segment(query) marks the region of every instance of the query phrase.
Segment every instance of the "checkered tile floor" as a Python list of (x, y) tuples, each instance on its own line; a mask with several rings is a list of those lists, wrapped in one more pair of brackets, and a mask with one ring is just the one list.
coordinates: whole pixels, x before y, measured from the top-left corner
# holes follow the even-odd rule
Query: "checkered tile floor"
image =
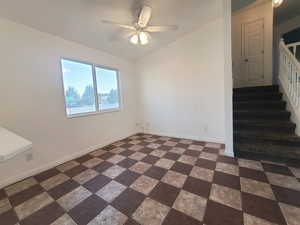
[(155, 225), (191, 225), (195, 224), (204, 225), (275, 225), (287, 224), (292, 225), (300, 224), (300, 168), (266, 162), (230, 158), (222, 155), (224, 146), (218, 144), (148, 135), (138, 134), (72, 161), (66, 163), (36, 176), (0, 190), (0, 225), (85, 225), (132, 225), (136, 224)]

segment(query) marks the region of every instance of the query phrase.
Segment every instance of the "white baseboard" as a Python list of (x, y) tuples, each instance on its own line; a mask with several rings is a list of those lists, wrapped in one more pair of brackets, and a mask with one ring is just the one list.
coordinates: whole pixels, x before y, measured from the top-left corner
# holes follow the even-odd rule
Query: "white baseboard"
[[(113, 141), (109, 143), (95, 145), (83, 150), (70, 155), (68, 155), (57, 160), (49, 163), (40, 167), (27, 171), (16, 176), (8, 178), (8, 179), (1, 181), (0, 182), (0, 189), (25, 179), (32, 176), (36, 175), (47, 170), (55, 167), (59, 165), (77, 158), (87, 154), (98, 149), (106, 146), (114, 142), (116, 142), (114, 141)], [(135, 132), (130, 135), (128, 135), (124, 137), (118, 138), (119, 139), (115, 141), (117, 141), (128, 137), (129, 136), (133, 135), (137, 132)]]
[(152, 131), (148, 131), (150, 132), (145, 132), (147, 133), (160, 136), (164, 136), (178, 138), (194, 140), (199, 141), (215, 143), (223, 144), (225, 143), (224, 139), (220, 138), (203, 137), (199, 137), (191, 135), (185, 135), (172, 133), (162, 132)]

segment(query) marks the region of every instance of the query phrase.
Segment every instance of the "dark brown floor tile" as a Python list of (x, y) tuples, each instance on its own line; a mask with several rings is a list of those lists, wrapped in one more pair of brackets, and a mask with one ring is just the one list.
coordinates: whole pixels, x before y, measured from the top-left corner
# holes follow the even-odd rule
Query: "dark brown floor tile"
[(157, 140), (153, 143), (160, 144), (161, 144), (161, 145), (165, 143), (165, 141), (161, 140)]
[(107, 205), (107, 203), (102, 199), (96, 195), (92, 195), (79, 204), (77, 206), (70, 210), (69, 214), (72, 218), (78, 225), (85, 225), (87, 224), (101, 212)]
[(111, 179), (103, 175), (98, 175), (98, 176), (87, 182), (83, 185), (86, 188), (93, 193), (95, 193), (111, 181)]
[(236, 176), (225, 173), (220, 172), (216, 171), (215, 171), (214, 175), (213, 182), (214, 183), (225, 186), (239, 190), (241, 189), (240, 182), (240, 178)]
[[(138, 151), (146, 154), (149, 154), (156, 149), (153, 149), (145, 147), (146, 148), (140, 149), (142, 150)], [(149, 143), (148, 142), (148, 144), (149, 144)]]
[(270, 172), (284, 175), (293, 176), (294, 176), (292, 172), (290, 171), (288, 167), (284, 166), (276, 165), (274, 164), (262, 163), (263, 167), (265, 172)]
[(97, 166), (93, 168), (95, 170), (99, 172), (100, 173), (104, 172), (104, 171), (113, 166), (115, 165), (109, 162), (103, 161), (105, 162), (102, 162)]
[(115, 147), (115, 146), (111, 144), (106, 146), (105, 146), (101, 149), (108, 151), (114, 149)]
[(291, 205), (293, 205), (300, 208), (300, 192), (295, 190), (285, 188), (273, 185), (272, 186), (273, 192), (276, 198), (279, 202), (282, 202)]
[(200, 151), (188, 150), (187, 149), (184, 153), (184, 155), (187, 155), (197, 157), (202, 153)]
[(14, 195), (9, 198), (11, 205), (14, 207), (32, 198), (37, 195), (42, 193), (44, 190), (38, 183), (37, 185), (30, 187), (30, 188), (18, 193)]
[(175, 146), (179, 148), (185, 148), (186, 149), (190, 146), (187, 144), (185, 144), (179, 143)]
[(205, 148), (201, 151), (205, 152), (217, 154), (219, 153), (219, 149), (211, 148), (207, 147), (203, 147)]
[(176, 160), (181, 157), (180, 156), (180, 155), (170, 152), (167, 153), (162, 157), (165, 158), (172, 160)]
[(4, 199), (5, 197), (6, 199), (6, 194), (3, 188), (2, 190), (1, 188), (0, 193), (0, 200)]
[(208, 169), (215, 170), (216, 166), (216, 162), (204, 159), (198, 159), (196, 162), (196, 166), (197, 166)]
[(264, 172), (257, 170), (249, 169), (244, 167), (240, 167), (239, 170), (240, 176), (243, 177), (259, 181), (264, 182), (268, 182), (268, 180)]
[(174, 209), (171, 209), (164, 221), (162, 225), (200, 225), (204, 224), (200, 222), (191, 217), (187, 216), (187, 215), (180, 212)]
[(48, 194), (52, 196), (52, 198), (57, 199), (58, 199), (69, 192), (70, 192), (79, 186), (80, 185), (76, 182), (72, 180), (69, 180), (64, 183), (59, 185), (48, 191)]
[(134, 165), (137, 161), (129, 158), (127, 158), (123, 160), (119, 163), (117, 164), (120, 166), (124, 168), (129, 168)]
[(121, 212), (128, 216), (131, 216), (143, 201), (146, 197), (146, 196), (141, 193), (129, 188), (128, 188), (115, 199), (112, 203), (113, 206)]
[(206, 142), (193, 140), (192, 144), (197, 145), (205, 146)]
[(142, 161), (149, 164), (155, 164), (160, 158), (155, 156), (149, 155), (147, 155)]
[(70, 177), (73, 177), (81, 173), (86, 170), (87, 170), (87, 168), (81, 165), (79, 165), (65, 172), (66, 175)]
[(13, 210), (10, 210), (2, 214), (0, 214), (0, 224), (7, 225), (13, 225), (17, 224), (18, 220), (18, 217), (17, 216)]
[(171, 170), (184, 174), (189, 175), (193, 167), (193, 166), (183, 163), (179, 162), (175, 162), (172, 168), (171, 169)]
[(128, 149), (134, 145), (127, 143), (124, 144), (120, 146), (123, 148), (124, 148)]
[(277, 224), (286, 224), (278, 203), (275, 201), (260, 197), (250, 194), (246, 193), (242, 193), (242, 207), (243, 211), (256, 217), (264, 219)]
[(208, 201), (206, 211), (204, 218), (204, 224), (211, 225), (243, 225), (243, 213), (240, 211), (230, 207), (217, 203), (213, 201)]
[(197, 179), (192, 177), (188, 177), (184, 184), (183, 189), (190, 192), (203, 197), (205, 198), (209, 198), (209, 196), (211, 188), (211, 183), (208, 182), (203, 180)]
[(21, 221), (20, 225), (48, 225), (55, 221), (57, 219), (64, 214), (64, 211), (58, 203), (55, 202), (41, 209), (40, 210)]
[(45, 181), (46, 180), (60, 173), (60, 171), (59, 171), (55, 168), (51, 169), (50, 169), (35, 176), (35, 179), (39, 182)]
[(159, 167), (153, 166), (145, 172), (145, 176), (146, 175), (153, 178), (160, 180), (167, 172), (167, 170)]
[[(165, 151), (169, 151), (174, 147), (163, 145), (158, 149), (161, 150)], [(176, 146), (177, 148), (177, 145)]]
[(141, 175), (139, 174), (129, 170), (127, 170), (114, 179), (115, 180), (120, 183), (126, 186), (129, 186)]
[(119, 154), (127, 157), (135, 153), (135, 152), (130, 150), (126, 150), (122, 152)]
[(172, 206), (176, 199), (180, 191), (181, 190), (173, 186), (161, 182), (157, 185), (156, 185), (149, 195), (149, 197), (170, 207), (172, 207)]
[(74, 160), (80, 163), (83, 163), (93, 158), (91, 155), (87, 154), (87, 155), (82, 156)]
[(129, 218), (124, 225), (141, 225), (132, 219), (130, 218)]
[(106, 160), (110, 158), (116, 154), (110, 153), (112, 152), (108, 152), (106, 153), (105, 153), (99, 156), (99, 158), (100, 158), (104, 160)]
[(226, 163), (229, 164), (238, 165), (238, 162), (236, 158), (234, 158), (222, 155), (219, 155), (217, 161), (220, 162)]

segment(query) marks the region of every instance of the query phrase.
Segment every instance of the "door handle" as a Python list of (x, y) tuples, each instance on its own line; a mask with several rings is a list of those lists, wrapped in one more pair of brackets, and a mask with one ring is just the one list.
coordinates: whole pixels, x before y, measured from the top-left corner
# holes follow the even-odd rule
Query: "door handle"
[(247, 62), (250, 60), (246, 59), (243, 61)]

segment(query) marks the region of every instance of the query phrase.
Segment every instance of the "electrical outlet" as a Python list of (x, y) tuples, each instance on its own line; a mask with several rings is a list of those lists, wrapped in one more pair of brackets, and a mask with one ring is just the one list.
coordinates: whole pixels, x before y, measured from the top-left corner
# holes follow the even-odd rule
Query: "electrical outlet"
[(208, 131), (208, 125), (204, 125), (204, 129), (203, 129), (206, 134)]

